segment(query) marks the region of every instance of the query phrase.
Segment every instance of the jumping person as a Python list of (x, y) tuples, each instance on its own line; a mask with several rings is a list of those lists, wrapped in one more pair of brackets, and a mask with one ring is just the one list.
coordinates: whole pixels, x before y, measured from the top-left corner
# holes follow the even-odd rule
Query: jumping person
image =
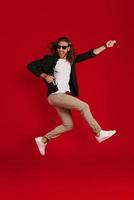
[(99, 54), (103, 51), (109, 48), (114, 46), (116, 42), (115, 40), (109, 40), (103, 45), (97, 48), (91, 49), (86, 52), (81, 54), (75, 55), (75, 51), (73, 45), (71, 41), (68, 37), (59, 37), (56, 41), (52, 42), (50, 48), (51, 54), (46, 55), (41, 59), (34, 61), (27, 65), (28, 69), (35, 75), (42, 78), (42, 79), (46, 84), (48, 88), (48, 100), (49, 104), (53, 106), (56, 109), (57, 113), (61, 119), (62, 123), (52, 130), (47, 133), (43, 136), (36, 137), (35, 140), (36, 143), (41, 155), (45, 155), (45, 151), (48, 141), (59, 136), (63, 133), (72, 129), (73, 127), (73, 121), (71, 113), (72, 109), (78, 110), (84, 119), (91, 128), (94, 134), (97, 141), (101, 142), (113, 136), (117, 132), (114, 130), (102, 130), (101, 126), (98, 123), (94, 118), (87, 103), (83, 101), (78, 98), (78, 86), (76, 77), (75, 66), (76, 63), (81, 62), (94, 57)]

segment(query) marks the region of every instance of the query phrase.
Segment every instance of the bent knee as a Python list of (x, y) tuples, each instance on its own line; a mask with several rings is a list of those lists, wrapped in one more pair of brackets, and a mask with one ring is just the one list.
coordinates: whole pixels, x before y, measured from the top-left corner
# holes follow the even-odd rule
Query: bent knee
[(64, 124), (64, 126), (66, 129), (68, 131), (72, 129), (73, 129), (73, 124)]
[(82, 110), (90, 109), (88, 104), (87, 103), (83, 103)]

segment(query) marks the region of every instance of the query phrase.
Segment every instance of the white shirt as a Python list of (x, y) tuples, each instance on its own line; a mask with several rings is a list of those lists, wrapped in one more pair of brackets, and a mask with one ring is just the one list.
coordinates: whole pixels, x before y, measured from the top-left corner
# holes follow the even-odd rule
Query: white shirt
[(54, 92), (57, 93), (63, 93), (67, 91), (71, 92), (70, 91), (69, 84), (70, 77), (71, 67), (70, 61), (69, 63), (66, 59), (59, 58), (57, 62), (54, 70), (54, 74), (55, 82), (58, 88), (58, 91)]

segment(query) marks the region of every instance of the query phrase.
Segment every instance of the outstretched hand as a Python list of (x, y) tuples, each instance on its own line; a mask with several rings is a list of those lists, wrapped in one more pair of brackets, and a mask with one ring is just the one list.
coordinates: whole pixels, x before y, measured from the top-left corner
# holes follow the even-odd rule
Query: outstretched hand
[(106, 47), (109, 48), (114, 46), (116, 42), (115, 40), (110, 40), (106, 42)]

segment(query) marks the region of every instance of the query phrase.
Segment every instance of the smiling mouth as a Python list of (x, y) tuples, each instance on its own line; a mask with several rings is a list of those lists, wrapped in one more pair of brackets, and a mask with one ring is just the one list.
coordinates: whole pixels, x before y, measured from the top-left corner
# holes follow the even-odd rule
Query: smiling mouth
[(62, 52), (59, 52), (60, 55), (64, 55), (66, 53)]

